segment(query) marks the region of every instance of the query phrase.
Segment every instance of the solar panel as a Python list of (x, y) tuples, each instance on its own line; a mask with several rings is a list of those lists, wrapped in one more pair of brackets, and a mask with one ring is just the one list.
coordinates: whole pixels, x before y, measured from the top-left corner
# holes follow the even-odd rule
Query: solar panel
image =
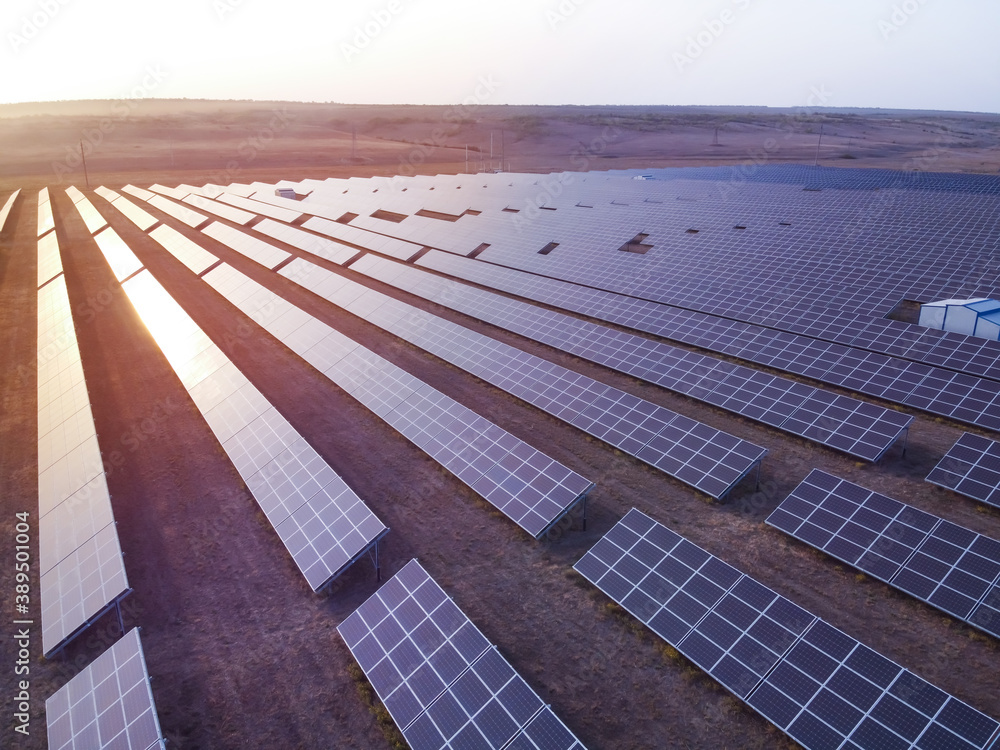
[[(244, 479), (313, 591), (322, 589), (382, 538), (388, 530), (293, 428), (231, 364), (218, 347), (206, 338), (206, 345), (185, 343), (173, 351), (167, 347), (168, 358), (228, 455)], [(179, 330), (200, 330), (146, 270), (124, 283), (123, 288), (158, 343), (170, 342)], [(275, 495), (279, 494), (283, 513), (275, 513)], [(205, 398), (213, 398), (218, 404), (208, 409), (205, 405)], [(289, 516), (299, 519), (299, 523), (288, 523)], [(204, 366), (207, 358), (213, 366)], [(310, 466), (310, 472), (298, 470)]]
[(191, 209), (184, 205), (170, 200), (160, 195), (154, 195), (148, 199), (148, 204), (179, 220), (185, 224), (193, 228), (197, 228), (209, 220), (209, 217)]
[[(257, 500), (313, 591), (321, 590), (364, 554), (375, 547), (389, 530), (238, 370), (146, 269), (127, 278), (122, 287)], [(139, 262), (127, 246), (115, 248), (111, 257), (128, 269)], [(275, 495), (286, 512), (275, 514)], [(308, 473), (298, 470), (308, 466)]]
[(420, 565), (413, 559), (337, 627), (340, 633), (412, 750), (434, 750), (444, 748), (544, 748), (548, 750), (582, 750), (583, 746)]
[(298, 258), (279, 272), (341, 307), (585, 431), (620, 448), (713, 497), (723, 497), (762, 460), (766, 450), (534, 356), (321, 269)]
[(205, 234), (234, 249), (268, 268), (272, 268), (289, 258), (290, 254), (272, 245), (226, 225), (216, 222), (209, 225), (202, 230)]
[(252, 213), (290, 223), (303, 216), (300, 211), (292, 210), (249, 198), (227, 193), (218, 196), (218, 200)]
[(38, 241), (38, 251), (37, 282), (39, 287), (63, 272), (59, 250), (57, 235), (53, 232), (42, 236)]
[(1000, 735), (1000, 724), (909, 672), (670, 530), (634, 508), (573, 566), (577, 571), (671, 645), (805, 748), (988, 748)]
[(108, 228), (96, 235), (95, 240), (103, 253), (118, 281), (123, 281), (142, 269), (142, 264), (124, 241), (112, 228)]
[[(612, 329), (432, 275), (418, 269), (368, 255), (351, 265), (351, 269), (429, 300), (554, 347), (689, 396), (867, 460), (878, 460), (898, 439), (913, 419), (895, 412), (770, 375)], [(809, 375), (809, 367), (797, 368), (790, 365), (783, 368)]]
[(144, 231), (149, 229), (158, 223), (158, 220), (142, 208), (127, 198), (120, 195), (111, 203), (134, 224)]
[(156, 193), (131, 185), (127, 185), (121, 189), (122, 191), (142, 200), (147, 202), (156, 195)]
[(957, 492), (973, 499), (1000, 508), (1000, 443), (972, 433), (964, 433), (926, 478), (926, 481)]
[(8, 197), (0, 211), (0, 235), (5, 231), (8, 219), (20, 194), (20, 188), (16, 190)]
[[(776, 368), (806, 374), (821, 381), (992, 429), (1000, 429), (1000, 408), (993, 385), (979, 377), (964, 375), (952, 387), (954, 394), (941, 393), (957, 375), (939, 368), (851, 348), (835, 357), (840, 350), (802, 335), (779, 333), (765, 327), (720, 319), (705, 313), (687, 310), (555, 279), (538, 277), (520, 270), (481, 263), (434, 250), (417, 260), (417, 264), (548, 304)], [(801, 319), (787, 323), (791, 329), (814, 335), (827, 335), (857, 347), (874, 347), (880, 345), (867, 334), (857, 332), (864, 321), (846, 322), (843, 315), (801, 327)], [(736, 338), (729, 335), (714, 337), (704, 335), (707, 325), (740, 332)], [(1000, 377), (1000, 368), (993, 371), (979, 364), (974, 371)], [(899, 350), (887, 345), (887, 351), (913, 354), (910, 348)], [(960, 364), (973, 369), (972, 360)], [(807, 349), (818, 353), (810, 360)], [(366, 247), (363, 237), (355, 241)], [(797, 353), (782, 356), (789, 349)], [(822, 367), (810, 364), (822, 360)]]
[(539, 538), (586, 498), (592, 483), (479, 415), (302, 311), (224, 263), (203, 276), (205, 280), (231, 302), (444, 467), (533, 536)]
[(92, 750), (96, 748), (119, 748), (135, 750), (166, 749), (165, 740), (161, 734), (138, 628), (134, 628), (80, 672), (63, 687), (47, 699), (45, 706), (48, 746), (52, 750)]
[(967, 623), (1000, 637), (1000, 620), (992, 614), (996, 603), (1000, 603), (1000, 542), (981, 535), (882, 495), (818, 470), (814, 470), (768, 518), (767, 523)]
[(189, 196), (189, 192), (186, 188), (179, 186), (175, 188), (168, 187), (156, 184), (150, 186), (149, 191), (170, 197), (176, 200), (185, 200)]
[[(107, 221), (104, 218), (87, 198), (75, 188), (69, 188), (66, 192), (72, 199), (75, 207), (86, 225), (89, 232), (93, 234), (99, 231), (107, 225)], [(76, 195), (71, 194), (71, 190), (75, 191)]]
[(200, 195), (191, 194), (183, 198), (183, 202), (232, 222), (245, 225), (258, 217), (254, 214), (224, 203), (219, 202)]
[(162, 224), (148, 234), (191, 270), (196, 274), (200, 274), (217, 262), (218, 258), (204, 250), (202, 247), (168, 225)]
[[(51, 656), (130, 591), (118, 539), (68, 297), (65, 278), (61, 276), (38, 289), (38, 419), (37, 423), (38, 445), (39, 562), (43, 652)], [(56, 238), (53, 232), (39, 242), (47, 244), (47, 237)], [(58, 244), (53, 249), (58, 259)]]
[(109, 202), (112, 202), (118, 198), (119, 194), (114, 191), (109, 189), (104, 186), (99, 186), (93, 190), (94, 192), (104, 198)]
[(359, 254), (357, 250), (292, 226), (280, 223), (268, 218), (255, 225), (254, 230), (290, 245), (341, 265)]
[(37, 211), (37, 236), (41, 237), (54, 229), (54, 221), (48, 188), (46, 187), (39, 191)]

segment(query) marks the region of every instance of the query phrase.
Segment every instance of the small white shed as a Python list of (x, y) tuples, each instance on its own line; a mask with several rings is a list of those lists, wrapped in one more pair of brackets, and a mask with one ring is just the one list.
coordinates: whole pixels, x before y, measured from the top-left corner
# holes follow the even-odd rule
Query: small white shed
[(972, 299), (950, 299), (925, 304), (921, 306), (919, 324), (926, 327), (968, 335), (982, 335), (976, 333), (977, 325), (981, 317), (993, 313), (1000, 312), (1000, 301), (984, 298), (974, 298)]

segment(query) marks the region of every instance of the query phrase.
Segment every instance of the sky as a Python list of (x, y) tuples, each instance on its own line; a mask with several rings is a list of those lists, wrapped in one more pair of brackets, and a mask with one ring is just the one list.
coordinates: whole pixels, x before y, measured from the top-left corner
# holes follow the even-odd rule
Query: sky
[(787, 107), (863, 107), (1000, 112), (1000, 41), (1000, 2), (993, 0), (345, 0), (171, 0), (4, 0), (0, 16), (0, 103), (78, 99), (183, 98), (312, 101), (367, 104), (736, 105)]

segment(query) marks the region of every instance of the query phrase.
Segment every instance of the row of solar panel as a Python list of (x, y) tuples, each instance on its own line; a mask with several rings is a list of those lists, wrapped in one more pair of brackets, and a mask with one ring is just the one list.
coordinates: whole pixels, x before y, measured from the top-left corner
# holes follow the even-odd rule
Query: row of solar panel
[(149, 273), (112, 228), (97, 235), (98, 244), (136, 310), (244, 480), (313, 591), (321, 589), (378, 542), (388, 529), (249, 381)]
[[(894, 321), (868, 319), (839, 310), (843, 330), (850, 329), (849, 340), (833, 339), (842, 343), (854, 342), (854, 346), (913, 359), (929, 364), (955, 368), (992, 377), (1000, 377), (1000, 345), (938, 332), (914, 331), (914, 327)], [(822, 331), (814, 321), (815, 316), (797, 307), (782, 312), (779, 305), (775, 306), (775, 296), (757, 294), (745, 306), (746, 320), (767, 318), (767, 310), (785, 315), (770, 322), (776, 326), (824, 338)], [(413, 229), (394, 229), (369, 222), (363, 225), (371, 232), (384, 231), (419, 242), (388, 254), (404, 259), (423, 244), (435, 244), (430, 237), (415, 238)], [(896, 348), (908, 336), (918, 335), (926, 340), (923, 348), (935, 347), (935, 353), (925, 352), (918, 346), (913, 347), (904, 355), (896, 353), (895, 349), (881, 346), (879, 342), (887, 337), (894, 339)], [(346, 239), (344, 226), (330, 227), (328, 222), (317, 221), (310, 226), (320, 231), (337, 231), (342, 239)], [(328, 207), (316, 202), (316, 197), (301, 206), (308, 212), (320, 214), (329, 213)], [(462, 230), (452, 227), (447, 230), (447, 237), (470, 232), (467, 227)], [(353, 228), (351, 242), (364, 244), (364, 238)], [(384, 206), (392, 207), (399, 196), (387, 196)], [(269, 197), (254, 195), (260, 201), (270, 201)], [(732, 294), (727, 294), (728, 305), (732, 306)], [(759, 253), (755, 253), (755, 263), (759, 264)], [(828, 312), (817, 306), (816, 313)], [(437, 227), (439, 238), (444, 229)], [(384, 242), (386, 238), (380, 236), (378, 242)], [(451, 252), (460, 252), (449, 246)], [(732, 318), (732, 309), (728, 313)]]
[[(172, 228), (161, 224), (149, 235), (282, 341), (338, 384), (535, 537), (541, 537), (587, 495), (592, 483), (437, 391), (246, 278)], [(268, 267), (280, 266), (290, 255), (274, 246), (216, 222), (204, 228), (204, 232)]]
[(430, 274), (426, 272), (369, 255), (352, 264), (352, 270), (508, 330), (672, 390), (866, 460), (877, 460), (888, 450), (912, 421), (912, 417), (723, 361), (608, 328)]
[[(482, 378), (619, 447), (712, 496), (721, 497), (756, 466), (766, 453), (764, 449), (614, 389), (390, 298), (298, 258), (280, 270), (281, 274), (340, 306)], [(205, 232), (254, 260), (263, 256), (267, 266), (269, 244), (226, 226), (214, 225)]]
[(575, 565), (576, 570), (676, 649), (806, 749), (847, 748), (882, 750), (890, 748), (989, 748), (1000, 735), (1000, 723), (933, 686), (633, 508)]
[(18, 188), (7, 198), (2, 208), (0, 208), (0, 236), (4, 233), (7, 227), (7, 223), (19, 196), (21, 192), (21, 188)]
[[(469, 486), (533, 536), (540, 537), (582, 499), (592, 483), (483, 418), (271, 292), (224, 263), (203, 275), (205, 281), (258, 323)], [(206, 233), (231, 244), (270, 265), (281, 261), (282, 251), (217, 223), (207, 228)], [(214, 263), (215, 257), (206, 252), (188, 267), (200, 274)], [(164, 244), (171, 253), (178, 244)]]
[(88, 624), (130, 592), (115, 523), (60, 256), (56, 232), (49, 230), (38, 242), (39, 264), (37, 364), (39, 543), (39, 563), (43, 653), (49, 657), (86, 628)]
[(987, 428), (1000, 430), (1000, 395), (992, 382), (976, 377), (792, 334), (779, 332), (737, 321), (726, 320), (550, 279), (543, 279), (517, 270), (500, 268), (434, 251), (417, 260), (418, 264), (453, 276), (575, 312), (781, 370)]
[(896, 588), (912, 595), (996, 637), (1000, 637), (1000, 542), (991, 539), (895, 500), (819, 470), (814, 470), (772, 513), (767, 523)]
[(583, 746), (415, 559), (411, 561), (338, 626), (339, 632), (412, 750), (442, 750), (446, 748), (507, 748), (519, 750), (582, 750)]

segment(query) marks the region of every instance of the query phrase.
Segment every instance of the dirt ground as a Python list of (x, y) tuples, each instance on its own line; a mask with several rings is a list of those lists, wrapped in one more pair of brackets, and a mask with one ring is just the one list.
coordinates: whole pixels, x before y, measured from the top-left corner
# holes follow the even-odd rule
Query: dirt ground
[[(645, 631), (570, 568), (632, 506), (640, 509), (875, 649), (991, 716), (1000, 718), (998, 642), (763, 525), (768, 513), (814, 468), (821, 468), (996, 538), (1000, 536), (1000, 514), (922, 481), (965, 428), (917, 413), (905, 455), (897, 447), (878, 466), (863, 463), (550, 349), (344, 271), (361, 282), (768, 448), (760, 492), (747, 480), (726, 504), (714, 503), (674, 480), (362, 321), (151, 208), (146, 209), (300, 306), (593, 481), (586, 532), (578, 526), (550, 541), (536, 543), (371, 413), (258, 328), (96, 195), (89, 197), (157, 278), (390, 528), (381, 560), (386, 578), (415, 556), (589, 748), (790, 748), (792, 742)], [(28, 511), (37, 537), (35, 188), (50, 184), (68, 288), (132, 594), (124, 602), (125, 627), (140, 626), (160, 721), (171, 748), (392, 748), (335, 627), (377, 588), (371, 562), (355, 564), (324, 596), (313, 595), (118, 285), (51, 170), (52, 154), (92, 126), (94, 113), (13, 116), (0, 120), (0, 178), (5, 188), (28, 187), (0, 244), (0, 390), (0, 592), (13, 592), (14, 512)], [(92, 185), (204, 183), (275, 115), (266, 107), (205, 102), (179, 114), (151, 101), (113, 131), (88, 159)], [(418, 147), (399, 139), (427, 139), (441, 112), (288, 105), (292, 123), (227, 181), (399, 172)], [(601, 153), (577, 154), (590, 168), (736, 162), (782, 127), (803, 128), (779, 157), (812, 163), (819, 123), (735, 112), (668, 114), (630, 112), (632, 125)], [(925, 167), (996, 172), (999, 118), (884, 114), (868, 118), (831, 113), (823, 131), (868, 133), (844, 144), (824, 136), (824, 164), (903, 167), (924, 154), (945, 129), (957, 140)], [(601, 136), (606, 110), (569, 110), (515, 127), (510, 120), (531, 115), (504, 111), (461, 126), (448, 143), (505, 128), (505, 154), (514, 169), (572, 168), (573, 149)], [(0, 747), (45, 748), (44, 700), (118, 638), (116, 618), (107, 615), (53, 661), (40, 658), (40, 627), (31, 648), (31, 737), (15, 734), (9, 712), (0, 722)], [(14, 696), (14, 644), (0, 639), (0, 695)], [(434, 148), (419, 171), (461, 171), (457, 149)], [(355, 162), (350, 164), (353, 122), (359, 125)], [(711, 146), (715, 124), (723, 119), (719, 148)], [(74, 172), (61, 183), (85, 186)], [(642, 130), (646, 115), (662, 129)], [(38, 622), (36, 574), (32, 614)]]

